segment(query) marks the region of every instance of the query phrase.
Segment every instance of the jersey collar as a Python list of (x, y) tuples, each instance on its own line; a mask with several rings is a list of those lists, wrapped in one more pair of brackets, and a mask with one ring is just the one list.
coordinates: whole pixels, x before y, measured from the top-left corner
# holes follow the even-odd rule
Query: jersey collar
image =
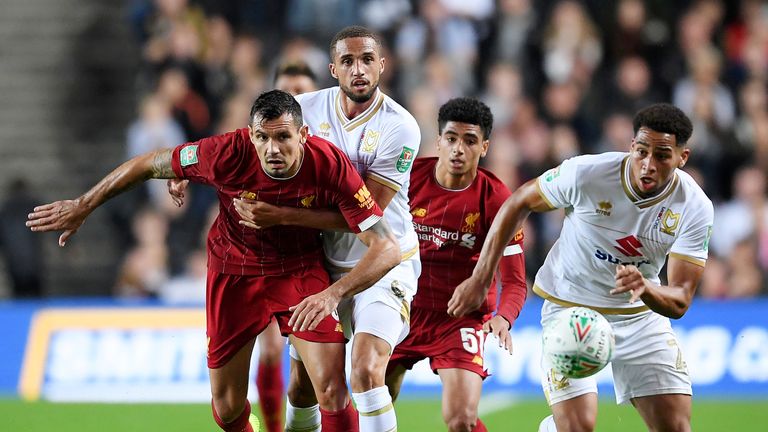
[(350, 132), (356, 128), (367, 123), (381, 108), (383, 106), (384, 96), (380, 89), (377, 89), (374, 98), (374, 102), (362, 113), (352, 119), (348, 119), (344, 113), (341, 104), (342, 91), (339, 87), (335, 100), (335, 110), (337, 117), (345, 131)]
[(626, 195), (634, 204), (640, 208), (647, 208), (659, 203), (668, 197), (676, 188), (679, 183), (679, 177), (676, 171), (673, 175), (673, 178), (668, 183), (663, 190), (654, 196), (643, 198), (636, 189), (632, 183), (630, 166), (629, 161), (630, 156), (626, 156), (622, 161), (621, 172), (622, 187)]

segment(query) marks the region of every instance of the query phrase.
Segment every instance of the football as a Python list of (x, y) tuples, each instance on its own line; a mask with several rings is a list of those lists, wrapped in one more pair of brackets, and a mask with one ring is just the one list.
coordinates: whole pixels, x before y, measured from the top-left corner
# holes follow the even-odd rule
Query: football
[(611, 359), (614, 349), (615, 341), (611, 325), (599, 312), (583, 307), (572, 307), (558, 312), (555, 316), (545, 327), (542, 334), (543, 354), (550, 363), (555, 371), (565, 376), (573, 378), (584, 378), (595, 374), (604, 368)]

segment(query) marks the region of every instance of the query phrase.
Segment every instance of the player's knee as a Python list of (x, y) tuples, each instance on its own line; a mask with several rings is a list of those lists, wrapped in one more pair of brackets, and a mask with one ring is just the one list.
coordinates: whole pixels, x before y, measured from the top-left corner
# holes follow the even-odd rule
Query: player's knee
[(466, 409), (466, 411), (459, 413), (448, 414), (444, 420), (450, 432), (471, 432), (475, 427), (477, 420), (477, 414)]
[(236, 419), (242, 412), (245, 407), (245, 400), (243, 399), (233, 397), (230, 393), (223, 392), (219, 394), (213, 393), (213, 406), (215, 407), (216, 413), (224, 423), (228, 423)]
[(281, 345), (265, 345), (265, 349), (261, 350), (259, 354), (259, 363), (269, 366), (280, 364), (282, 360), (283, 346)]
[(311, 383), (304, 383), (300, 380), (292, 378), (287, 385), (286, 393), (291, 405), (298, 407), (308, 407), (316, 404), (317, 402)]
[(652, 432), (690, 432), (690, 419), (688, 416), (681, 414), (669, 415), (659, 416), (655, 425), (653, 425), (648, 429)]
[(330, 380), (322, 386), (320, 390), (316, 392), (317, 400), (321, 408), (331, 411), (337, 411), (345, 408), (347, 400), (347, 391), (345, 382), (342, 380)]
[(355, 392), (364, 392), (384, 385), (384, 377), (386, 364), (383, 366), (373, 359), (358, 359), (353, 365), (351, 375), (351, 383), (352, 387)]
[(573, 410), (564, 416), (558, 416), (556, 419), (556, 423), (558, 432), (590, 432), (594, 431), (596, 423), (596, 413), (581, 411), (577, 410)]

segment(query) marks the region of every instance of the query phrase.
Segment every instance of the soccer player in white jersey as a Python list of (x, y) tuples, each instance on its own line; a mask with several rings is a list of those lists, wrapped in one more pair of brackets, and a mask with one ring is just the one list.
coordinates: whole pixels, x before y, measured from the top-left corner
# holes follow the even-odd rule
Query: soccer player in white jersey
[[(360, 431), (388, 431), (396, 429), (396, 417), (385, 381), (386, 368), (394, 347), (408, 335), (410, 303), (416, 291), (420, 268), (418, 239), (412, 225), (408, 199), (409, 180), (412, 162), (419, 150), (420, 132), (413, 115), (377, 88), (386, 61), (381, 55), (382, 43), (378, 35), (363, 27), (353, 26), (341, 30), (331, 41), (330, 50), (332, 62), (329, 66), (332, 76), (339, 80), (339, 86), (297, 96), (311, 134), (327, 139), (342, 149), (358, 169), (375, 201), (385, 210), (385, 218), (399, 240), (403, 262), (372, 287), (357, 295), (350, 301), (339, 304), (338, 311), (346, 330), (354, 331), (351, 380), (353, 398), (360, 415)], [(275, 224), (307, 226), (326, 230), (324, 248), (332, 280), (339, 280), (358, 262), (366, 247), (347, 230), (340, 212), (279, 208), (262, 203), (254, 203), (243, 222), (254, 227), (263, 227)], [(296, 396), (311, 391), (302, 362), (292, 349), (292, 369), (286, 426), (306, 427), (316, 408), (305, 408), (315, 401)], [(369, 197), (359, 196), (363, 203)], [(340, 299), (327, 299), (331, 303)], [(301, 402), (299, 407), (290, 405)]]
[[(459, 317), (480, 305), (503, 250), (529, 213), (564, 208), (566, 216), (561, 234), (536, 276), (534, 291), (545, 299), (542, 309), (542, 326), (558, 311), (571, 306), (586, 306), (604, 314), (612, 325), (616, 338), (616, 348), (612, 362), (617, 402), (633, 404), (651, 431), (690, 431), (692, 382), (668, 318), (681, 318), (689, 307), (704, 269), (713, 222), (713, 204), (691, 177), (681, 169), (689, 158), (690, 150), (686, 144), (692, 133), (691, 121), (677, 108), (668, 104), (654, 104), (638, 112), (633, 121), (635, 135), (628, 153), (610, 153), (574, 157), (523, 185), (507, 200), (494, 221), (472, 276), (459, 286), (449, 304), (449, 313)], [(541, 422), (540, 431), (591, 431), (595, 429), (597, 410), (597, 389), (595, 378), (570, 379), (557, 374), (547, 364), (543, 364), (542, 384), (553, 414)], [(658, 277), (667, 260), (667, 284), (663, 285)]]

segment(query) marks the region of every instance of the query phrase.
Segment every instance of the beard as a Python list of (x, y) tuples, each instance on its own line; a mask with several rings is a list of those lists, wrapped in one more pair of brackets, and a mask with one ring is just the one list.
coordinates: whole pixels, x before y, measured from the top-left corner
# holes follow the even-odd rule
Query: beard
[(376, 83), (372, 83), (371, 88), (368, 92), (361, 94), (355, 93), (351, 87), (344, 86), (340, 86), (345, 95), (351, 100), (356, 103), (364, 103), (370, 100), (376, 91), (378, 87), (378, 82), (374, 82)]

